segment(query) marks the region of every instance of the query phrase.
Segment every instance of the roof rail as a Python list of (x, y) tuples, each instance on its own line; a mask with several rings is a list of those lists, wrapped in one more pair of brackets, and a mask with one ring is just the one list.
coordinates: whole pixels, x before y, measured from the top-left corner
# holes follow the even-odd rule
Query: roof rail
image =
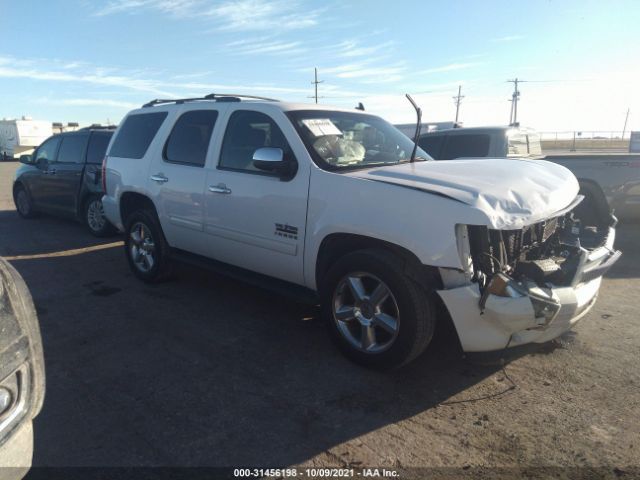
[(238, 102), (244, 99), (260, 100), (274, 102), (279, 102), (279, 100), (265, 97), (239, 94), (220, 94), (212, 93), (202, 97), (198, 97), (178, 99), (155, 99), (143, 105), (142, 108), (145, 108), (157, 105), (170, 103), (181, 104), (186, 102), (201, 101), (206, 100), (224, 102)]

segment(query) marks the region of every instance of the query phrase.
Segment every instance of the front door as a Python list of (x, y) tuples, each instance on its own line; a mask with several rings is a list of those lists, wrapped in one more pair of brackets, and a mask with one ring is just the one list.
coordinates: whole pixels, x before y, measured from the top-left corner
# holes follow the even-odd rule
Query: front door
[(217, 164), (208, 172), (206, 186), (205, 231), (209, 238), (209, 256), (220, 261), (303, 285), (303, 256), (309, 177), (308, 165), (299, 164), (297, 173), (291, 180), (283, 181), (275, 174), (261, 171), (254, 166), (252, 161), (253, 153), (260, 147), (274, 147), (283, 149), (285, 157), (295, 162), (294, 152), (282, 131), (294, 131), (282, 113), (278, 111), (281, 128), (273, 118), (265, 113), (253, 110), (236, 110), (229, 117)]
[(30, 174), (27, 181), (27, 185), (31, 199), (35, 207), (39, 210), (46, 210), (50, 209), (48, 200), (52, 194), (52, 186), (49, 179), (56, 167), (57, 152), (60, 145), (60, 136), (55, 136), (50, 138), (37, 148), (33, 156), (33, 160), (35, 168)]

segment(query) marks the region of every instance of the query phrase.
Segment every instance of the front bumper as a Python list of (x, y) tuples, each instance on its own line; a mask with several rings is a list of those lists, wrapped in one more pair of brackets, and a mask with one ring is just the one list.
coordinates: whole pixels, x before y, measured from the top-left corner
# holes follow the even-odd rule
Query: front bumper
[(7, 441), (0, 446), (0, 480), (14, 480), (22, 479), (31, 467), (33, 454), (33, 429), (32, 422), (30, 419), (22, 424), (12, 435)]
[[(587, 313), (595, 303), (603, 275), (617, 260), (622, 253), (613, 249), (615, 230), (611, 227), (604, 246), (590, 251), (584, 250), (575, 277), (569, 286), (549, 286), (542, 288), (531, 282), (523, 287), (518, 295), (508, 297), (488, 294), (483, 299), (477, 283), (473, 283), (449, 289), (438, 291), (450, 314), (458, 334), (463, 350), (467, 352), (484, 352), (504, 349), (507, 345), (516, 346), (531, 343), (542, 343), (554, 339), (568, 330)], [(553, 314), (542, 315), (537, 307), (541, 301), (553, 306)]]

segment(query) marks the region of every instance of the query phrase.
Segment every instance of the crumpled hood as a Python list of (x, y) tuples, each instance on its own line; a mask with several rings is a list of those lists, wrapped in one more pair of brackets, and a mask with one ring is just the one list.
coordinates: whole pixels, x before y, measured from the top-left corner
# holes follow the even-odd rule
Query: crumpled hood
[(565, 167), (542, 160), (483, 158), (443, 161), (428, 161), (402, 164), (352, 172), (346, 175), (358, 178), (397, 185), (451, 198), (476, 208), (485, 213), (490, 221), (489, 227), (497, 229), (516, 229), (548, 218), (568, 206), (575, 198), (579, 190), (579, 185), (574, 175)]

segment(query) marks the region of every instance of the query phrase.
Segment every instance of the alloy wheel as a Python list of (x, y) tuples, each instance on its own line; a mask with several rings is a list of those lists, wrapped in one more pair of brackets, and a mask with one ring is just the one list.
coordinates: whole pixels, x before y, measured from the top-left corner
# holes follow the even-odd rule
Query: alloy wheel
[(339, 281), (333, 294), (333, 318), (340, 333), (355, 349), (367, 353), (380, 353), (391, 347), (397, 337), (400, 323), (400, 315), (398, 304), (389, 287), (379, 278), (371, 274), (363, 272), (350, 273)]
[(104, 209), (101, 201), (97, 199), (93, 199), (88, 205), (87, 210), (87, 223), (89, 227), (92, 231), (99, 232), (105, 227), (106, 219), (104, 213)]
[(156, 254), (154, 239), (149, 228), (143, 222), (136, 222), (130, 230), (130, 240), (129, 253), (136, 268), (145, 273), (150, 271), (154, 266), (156, 262), (155, 254)]

